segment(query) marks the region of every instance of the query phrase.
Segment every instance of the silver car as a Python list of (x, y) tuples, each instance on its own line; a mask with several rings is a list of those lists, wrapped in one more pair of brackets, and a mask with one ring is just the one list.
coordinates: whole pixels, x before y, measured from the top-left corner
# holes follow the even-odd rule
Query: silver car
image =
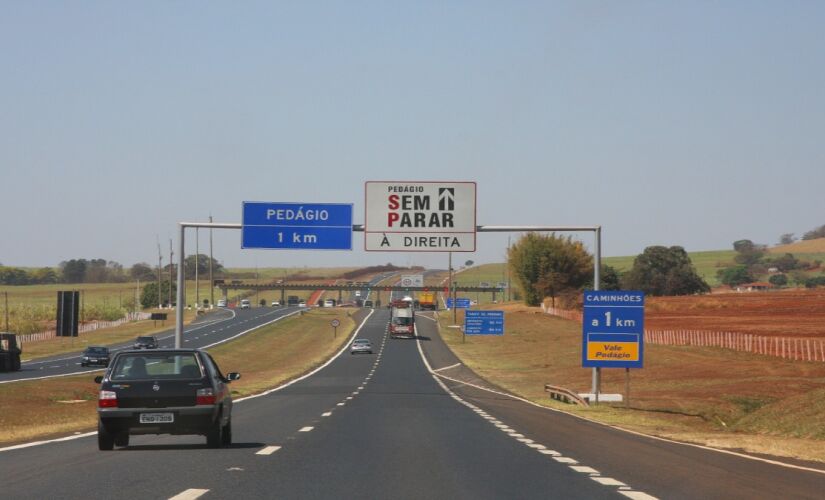
[(367, 339), (356, 339), (352, 342), (350, 350), (351, 354), (362, 353), (367, 353), (372, 354), (372, 347), (371, 342)]

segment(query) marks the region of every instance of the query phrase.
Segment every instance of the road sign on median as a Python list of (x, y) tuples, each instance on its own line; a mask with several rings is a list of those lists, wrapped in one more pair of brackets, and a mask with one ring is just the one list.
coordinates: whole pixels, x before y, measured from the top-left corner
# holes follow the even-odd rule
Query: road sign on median
[[(460, 308), (469, 309), (471, 300), (468, 298), (458, 298), (456, 301), (456, 309)], [(453, 298), (446, 298), (446, 305), (447, 309), (453, 309)]]
[(242, 249), (279, 249), (338, 250), (352, 250), (352, 204), (317, 204), (295, 203), (243, 202)]
[(365, 186), (365, 250), (371, 251), (475, 252), (476, 247), (476, 182), (382, 182), (368, 181)]
[(639, 291), (584, 291), (582, 367), (604, 367), (643, 368), (644, 338), (644, 293)]
[(476, 310), (467, 310), (465, 313), (464, 334), (469, 335), (504, 335), (504, 311)]

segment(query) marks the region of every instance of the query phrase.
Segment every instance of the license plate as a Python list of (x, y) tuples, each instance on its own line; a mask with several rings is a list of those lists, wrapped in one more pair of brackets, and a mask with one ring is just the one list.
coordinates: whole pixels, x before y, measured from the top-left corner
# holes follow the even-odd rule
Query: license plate
[(174, 413), (141, 413), (139, 419), (140, 423), (144, 424), (165, 423), (174, 423)]

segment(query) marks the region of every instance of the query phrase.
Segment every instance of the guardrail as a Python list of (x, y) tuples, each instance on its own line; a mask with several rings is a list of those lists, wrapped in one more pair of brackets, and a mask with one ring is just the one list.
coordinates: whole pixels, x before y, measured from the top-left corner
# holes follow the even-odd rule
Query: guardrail
[(589, 406), (588, 401), (566, 388), (549, 384), (545, 384), (545, 392), (548, 392), (551, 398), (552, 399), (569, 403), (577, 404), (583, 406)]
[[(137, 312), (135, 313), (129, 313), (123, 318), (113, 321), (94, 321), (82, 324), (78, 326), (78, 333), (81, 334), (105, 328), (113, 328), (129, 322), (150, 319), (151, 314), (143, 312)], [(20, 344), (32, 342), (52, 339), (56, 338), (56, 331), (53, 329), (42, 332), (30, 334), (17, 335), (17, 339)]]

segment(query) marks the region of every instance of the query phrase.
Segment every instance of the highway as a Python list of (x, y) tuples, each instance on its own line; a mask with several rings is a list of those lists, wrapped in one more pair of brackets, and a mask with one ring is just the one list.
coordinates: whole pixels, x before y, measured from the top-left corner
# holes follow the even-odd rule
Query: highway
[[(94, 432), (65, 441), (0, 451), (4, 498), (85, 498), (90, 496), (128, 498), (197, 498), (391, 498), (821, 498), (825, 475), (631, 434), (542, 408), (485, 389), (486, 384), (459, 363), (440, 340), (433, 320), (418, 315), (419, 340), (387, 340), (388, 309), (383, 308), (359, 313), (365, 319), (357, 337), (370, 339), (380, 350), (376, 354), (352, 356), (346, 350), (314, 374), (262, 396), (238, 400), (233, 413), (234, 446), (227, 449), (207, 449), (201, 436), (133, 436), (130, 447), (109, 452), (98, 452)], [(243, 371), (243, 367), (223, 367), (227, 370)]]
[[(221, 309), (197, 320), (191, 324), (186, 326), (182, 338), (184, 347), (199, 348), (225, 341), (245, 332), (284, 316), (298, 312), (298, 307), (262, 308), (255, 307), (247, 310), (239, 310)], [(39, 379), (98, 371), (102, 371), (101, 367), (80, 367), (82, 347), (78, 341), (78, 352), (69, 353), (30, 360), (22, 363), (20, 372), (0, 372), (0, 384), (26, 380)], [(174, 347), (174, 328), (155, 334), (158, 339), (160, 347), (167, 348)], [(133, 341), (109, 346), (112, 353), (125, 349), (131, 349)], [(23, 356), (25, 360), (25, 345)]]

